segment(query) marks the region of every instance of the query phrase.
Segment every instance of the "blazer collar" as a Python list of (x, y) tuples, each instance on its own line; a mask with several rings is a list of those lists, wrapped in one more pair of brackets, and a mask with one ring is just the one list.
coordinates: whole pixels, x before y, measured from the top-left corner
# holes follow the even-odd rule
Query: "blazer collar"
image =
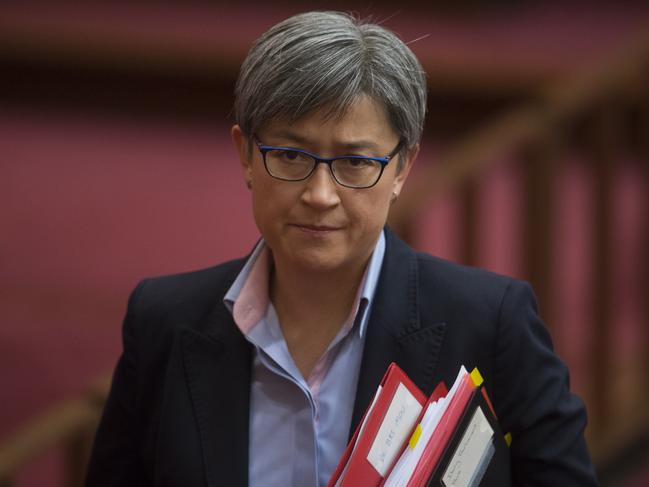
[(420, 290), (419, 285), (419, 268), (417, 254), (386, 227), (386, 252), (374, 299), (367, 332), (354, 406), (350, 431), (350, 437), (356, 428), (368, 406), (386, 370), (391, 362), (396, 362), (426, 395), (430, 394), (435, 384), (435, 372), (444, 335), (445, 323), (439, 322), (423, 323), (419, 311)]
[(223, 287), (215, 295), (219, 300), (200, 330), (184, 329), (182, 336), (182, 349), (186, 378), (202, 447), (203, 465), (208, 486), (225, 485), (248, 485), (248, 437), (252, 347), (244, 338), (221, 299), (233, 281), (241, 266), (237, 266), (231, 275), (221, 280)]
[[(230, 313), (219, 298), (226, 293), (245, 261), (241, 260), (221, 281), (221, 288), (216, 294), (219, 300), (200, 330), (184, 329), (182, 336), (182, 348), (185, 371), (202, 447), (204, 469), (208, 485), (248, 485), (249, 412), (252, 348), (234, 322)], [(351, 423), (350, 436), (356, 428), (389, 364), (395, 361), (427, 395), (432, 392), (436, 368), (446, 325), (440, 322), (423, 323), (419, 311), (419, 270), (417, 254), (386, 227), (386, 250), (369, 321)]]

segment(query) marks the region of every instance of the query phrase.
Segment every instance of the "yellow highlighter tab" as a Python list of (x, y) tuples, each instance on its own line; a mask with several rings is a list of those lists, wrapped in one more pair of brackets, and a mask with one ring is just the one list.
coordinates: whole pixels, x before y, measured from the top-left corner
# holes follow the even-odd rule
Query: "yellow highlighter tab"
[(480, 373), (477, 367), (475, 368), (474, 368), (470, 374), (472, 380), (475, 386), (478, 387), (483, 383), (483, 378)]
[(420, 438), (422, 433), (422, 429), (421, 424), (418, 424), (415, 429), (409, 441), (409, 448), (414, 449)]
[(510, 447), (512, 440), (512, 436), (510, 432), (507, 432), (504, 436), (505, 442), (508, 447)]

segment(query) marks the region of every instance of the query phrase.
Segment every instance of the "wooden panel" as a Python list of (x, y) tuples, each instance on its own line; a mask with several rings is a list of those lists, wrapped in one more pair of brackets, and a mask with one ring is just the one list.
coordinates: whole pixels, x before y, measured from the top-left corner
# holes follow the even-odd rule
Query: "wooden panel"
[(615, 169), (615, 160), (620, 154), (622, 124), (620, 108), (609, 101), (596, 112), (592, 121), (589, 142), (595, 180), (595, 224), (594, 278), (593, 284), (594, 300), (593, 346), (591, 360), (592, 377), (591, 394), (593, 401), (591, 408), (591, 424), (596, 435), (604, 434), (612, 425), (613, 407), (612, 402), (614, 398), (608, 387), (602, 387), (602, 384), (613, 384), (616, 378), (612, 376), (613, 365), (612, 294), (613, 275), (612, 270), (612, 259), (611, 224), (613, 216), (613, 184)]
[(525, 176), (524, 197), (524, 254), (525, 276), (532, 284), (538, 301), (540, 314), (549, 326), (553, 322), (552, 317), (553, 311), (550, 295), (552, 259), (551, 252), (552, 233), (553, 196), (554, 182), (556, 170), (556, 141), (546, 128), (546, 133), (541, 135), (538, 140), (528, 146), (525, 152), (524, 172)]
[(467, 265), (473, 266), (477, 266), (477, 249), (480, 244), (478, 241), (478, 219), (480, 218), (478, 204), (479, 181), (475, 178), (471, 178), (464, 183), (460, 189), (462, 197), (462, 209), (461, 213), (462, 223), (462, 234), (461, 238), (462, 246), (462, 262)]
[(96, 408), (90, 407), (86, 401), (79, 399), (69, 401), (53, 408), (41, 416), (36, 418), (0, 446), (0, 479), (11, 479), (19, 468), (46, 450), (64, 444), (79, 435), (85, 435), (89, 431), (94, 429), (99, 417), (99, 412)]

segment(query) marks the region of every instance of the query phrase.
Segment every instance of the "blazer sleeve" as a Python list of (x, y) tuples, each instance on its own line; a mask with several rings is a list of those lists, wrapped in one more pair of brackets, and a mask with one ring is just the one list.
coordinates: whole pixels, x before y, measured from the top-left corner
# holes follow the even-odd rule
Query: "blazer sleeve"
[(554, 352), (550, 335), (538, 316), (536, 300), (528, 283), (512, 280), (504, 295), (500, 311), (494, 373), (495, 398), (499, 404), (499, 415), (504, 430), (512, 434), (511, 450), (513, 484), (519, 486), (594, 486), (598, 484), (585, 442), (584, 433), (587, 421), (585, 408), (581, 400), (570, 392), (568, 369)]
[(91, 487), (136, 485), (147, 486), (138, 456), (139, 446), (142, 438), (136, 415), (137, 401), (137, 376), (138, 372), (136, 330), (136, 323), (139, 317), (138, 311), (139, 299), (146, 282), (142, 281), (130, 296), (126, 315), (123, 325), (123, 352), (118, 361), (113, 377), (112, 384), (94, 442), (86, 479), (86, 486)]

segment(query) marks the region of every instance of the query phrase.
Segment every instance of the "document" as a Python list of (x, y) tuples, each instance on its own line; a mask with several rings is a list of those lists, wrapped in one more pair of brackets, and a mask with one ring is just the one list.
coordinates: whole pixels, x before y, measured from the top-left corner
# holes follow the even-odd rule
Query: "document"
[(471, 417), (470, 423), (462, 435), (459, 443), (449, 463), (444, 472), (442, 479), (443, 484), (447, 487), (472, 487), (478, 485), (489, 461), (493, 455), (494, 449), (492, 441), (494, 431), (481, 408), (476, 408)]
[(328, 484), (329, 487), (343, 487), (374, 486), (378, 487), (391, 468), (404, 443), (408, 440), (426, 402), (427, 398), (397, 365), (392, 363), (386, 372), (370, 406), (364, 416)]
[(385, 417), (373, 442), (367, 458), (370, 463), (379, 473), (382, 477), (386, 475), (401, 447), (410, 434), (422, 410), (422, 406), (403, 384), (399, 383), (396, 393), (393, 397)]
[(482, 377), (476, 368), (470, 374), (462, 365), (450, 390), (441, 382), (428, 399), (396, 364), (391, 363), (371, 403), (329, 482), (328, 487), (380, 487), (424, 487), (433, 486), (456, 487), (476, 487), (482, 485), (511, 485), (509, 450), (484, 387)]
[(421, 458), (424, 451), (447, 408), (451, 398), (455, 396), (462, 380), (466, 373), (466, 369), (462, 366), (454, 383), (447, 396), (435, 401), (429, 402), (423, 417), (420, 423), (421, 427), (421, 433), (415, 444), (405, 450), (387, 479), (384, 484), (387, 487), (397, 487), (406, 486), (413, 474)]

